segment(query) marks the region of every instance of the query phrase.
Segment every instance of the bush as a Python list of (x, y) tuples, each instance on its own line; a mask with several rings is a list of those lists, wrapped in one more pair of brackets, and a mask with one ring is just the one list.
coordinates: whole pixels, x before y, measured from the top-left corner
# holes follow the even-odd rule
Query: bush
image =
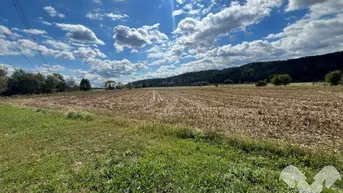
[(226, 84), (234, 84), (234, 81), (230, 79), (226, 79), (226, 81), (225, 79), (223, 83)]
[(285, 85), (285, 86), (289, 84), (292, 80), (291, 76), (287, 74), (283, 74), (279, 75), (276, 75), (272, 77), (271, 82), (272, 84), (276, 86)]
[(193, 83), (192, 82), (191, 86), (206, 86), (210, 84), (206, 81), (198, 81)]
[(274, 86), (280, 86), (281, 84), (281, 82), (278, 75), (276, 75), (272, 77), (271, 82)]
[(331, 72), (330, 71), (327, 75), (326, 73), (325, 80), (325, 81), (329, 83), (332, 86), (337, 86), (341, 81), (342, 83), (342, 72), (340, 70), (336, 70)]
[(290, 75), (286, 74), (281, 74), (283, 75), (279, 75), (279, 78), (281, 82), (281, 84), (286, 86), (287, 85), (291, 83), (292, 79)]
[(263, 80), (258, 81), (255, 85), (256, 87), (260, 87), (267, 86), (267, 82)]
[(68, 119), (79, 120), (91, 121), (94, 120), (94, 115), (90, 113), (82, 111), (78, 111), (72, 110), (67, 113), (65, 117)]

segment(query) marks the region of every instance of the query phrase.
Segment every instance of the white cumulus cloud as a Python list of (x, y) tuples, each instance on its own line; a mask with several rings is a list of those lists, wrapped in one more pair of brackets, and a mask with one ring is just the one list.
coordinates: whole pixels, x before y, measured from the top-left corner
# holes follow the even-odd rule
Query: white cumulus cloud
[(53, 17), (65, 18), (65, 15), (61, 13), (59, 13), (55, 10), (56, 9), (50, 6), (45, 6), (43, 9), (48, 13), (49, 13), (50, 16)]
[(156, 25), (148, 26), (144, 26), (140, 28), (131, 28), (126, 26), (120, 25), (114, 28), (114, 33), (113, 37), (115, 41), (114, 45), (118, 52), (119, 51), (123, 51), (124, 47), (135, 49), (143, 47), (148, 44), (150, 44), (153, 42), (160, 42), (168, 39), (167, 35), (166, 35), (158, 30), (159, 24), (154, 24)]
[(105, 44), (102, 40), (98, 39), (94, 32), (88, 28), (82, 25), (78, 24), (77, 25), (71, 24), (57, 23), (55, 24), (63, 30), (69, 32), (65, 35), (68, 37), (74, 40), (81, 42), (89, 43), (93, 43), (101, 45), (105, 45)]

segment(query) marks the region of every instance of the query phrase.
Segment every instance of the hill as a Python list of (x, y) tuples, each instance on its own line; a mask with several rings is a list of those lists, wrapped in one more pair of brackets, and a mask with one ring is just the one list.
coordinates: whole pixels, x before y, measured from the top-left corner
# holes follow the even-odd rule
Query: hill
[(176, 86), (183, 86), (200, 85), (220, 83), (224, 83), (224, 81), (230, 79), (235, 83), (254, 82), (265, 79), (270, 80), (271, 77), (276, 74), (290, 74), (294, 82), (313, 82), (322, 81), (326, 73), (338, 69), (343, 70), (343, 51), (327, 54), (280, 61), (258, 62), (251, 63), (237, 67), (233, 67), (220, 70), (209, 70), (185, 73), (180, 75), (164, 78), (147, 79), (133, 82), (133, 86), (153, 87)]

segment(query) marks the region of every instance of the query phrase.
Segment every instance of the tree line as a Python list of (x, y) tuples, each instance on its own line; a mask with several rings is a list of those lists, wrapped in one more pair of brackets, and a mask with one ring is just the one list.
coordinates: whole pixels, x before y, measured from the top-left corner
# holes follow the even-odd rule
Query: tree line
[(55, 73), (47, 75), (46, 76), (40, 73), (27, 72), (21, 69), (17, 69), (11, 74), (13, 75), (8, 76), (7, 69), (3, 68), (0, 68), (0, 95), (4, 95), (8, 96), (13, 95), (38, 94), (47, 93), (56, 93), (70, 91), (84, 90), (87, 91), (91, 89), (91, 85), (88, 79), (82, 79), (79, 85), (77, 85), (75, 79), (71, 77), (66, 78), (62, 75), (58, 73)]
[(269, 82), (276, 76), (282, 74), (287, 74), (291, 77), (293, 82), (314, 82), (323, 81), (326, 73), (336, 70), (343, 70), (343, 65), (340, 64), (343, 60), (343, 51), (324, 55), (306, 57), (295, 59), (281, 61), (263, 62), (258, 62), (247, 64), (242, 66), (229, 68), (220, 70), (210, 70), (185, 73), (180, 75), (164, 78), (160, 78), (141, 80), (132, 83), (134, 87), (158, 87), (181, 86), (191, 86), (213, 84), (228, 84), (251, 83), (255, 83), (262, 80)]
[[(58, 73), (55, 73), (47, 75), (46, 76), (40, 73), (27, 72), (21, 69), (17, 69), (8, 77), (7, 68), (0, 68), (0, 95), (10, 96), (13, 95), (38, 94), (43, 94), (67, 92), (76, 91), (89, 91), (93, 88), (89, 80), (85, 78), (81, 79), (80, 83), (78, 85), (73, 77), (68, 77), (66, 78), (62, 75)], [(109, 80), (104, 83), (104, 88), (107, 90), (123, 89), (126, 88), (131, 89), (136, 88), (130, 83), (125, 85), (120, 82), (117, 82)]]

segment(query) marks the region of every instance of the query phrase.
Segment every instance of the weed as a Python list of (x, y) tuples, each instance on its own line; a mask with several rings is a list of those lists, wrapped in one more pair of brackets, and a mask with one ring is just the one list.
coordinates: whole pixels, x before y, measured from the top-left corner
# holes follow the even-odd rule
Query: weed
[(67, 112), (65, 116), (67, 119), (80, 120), (90, 121), (94, 120), (95, 115), (84, 111), (77, 111), (74, 110)]

